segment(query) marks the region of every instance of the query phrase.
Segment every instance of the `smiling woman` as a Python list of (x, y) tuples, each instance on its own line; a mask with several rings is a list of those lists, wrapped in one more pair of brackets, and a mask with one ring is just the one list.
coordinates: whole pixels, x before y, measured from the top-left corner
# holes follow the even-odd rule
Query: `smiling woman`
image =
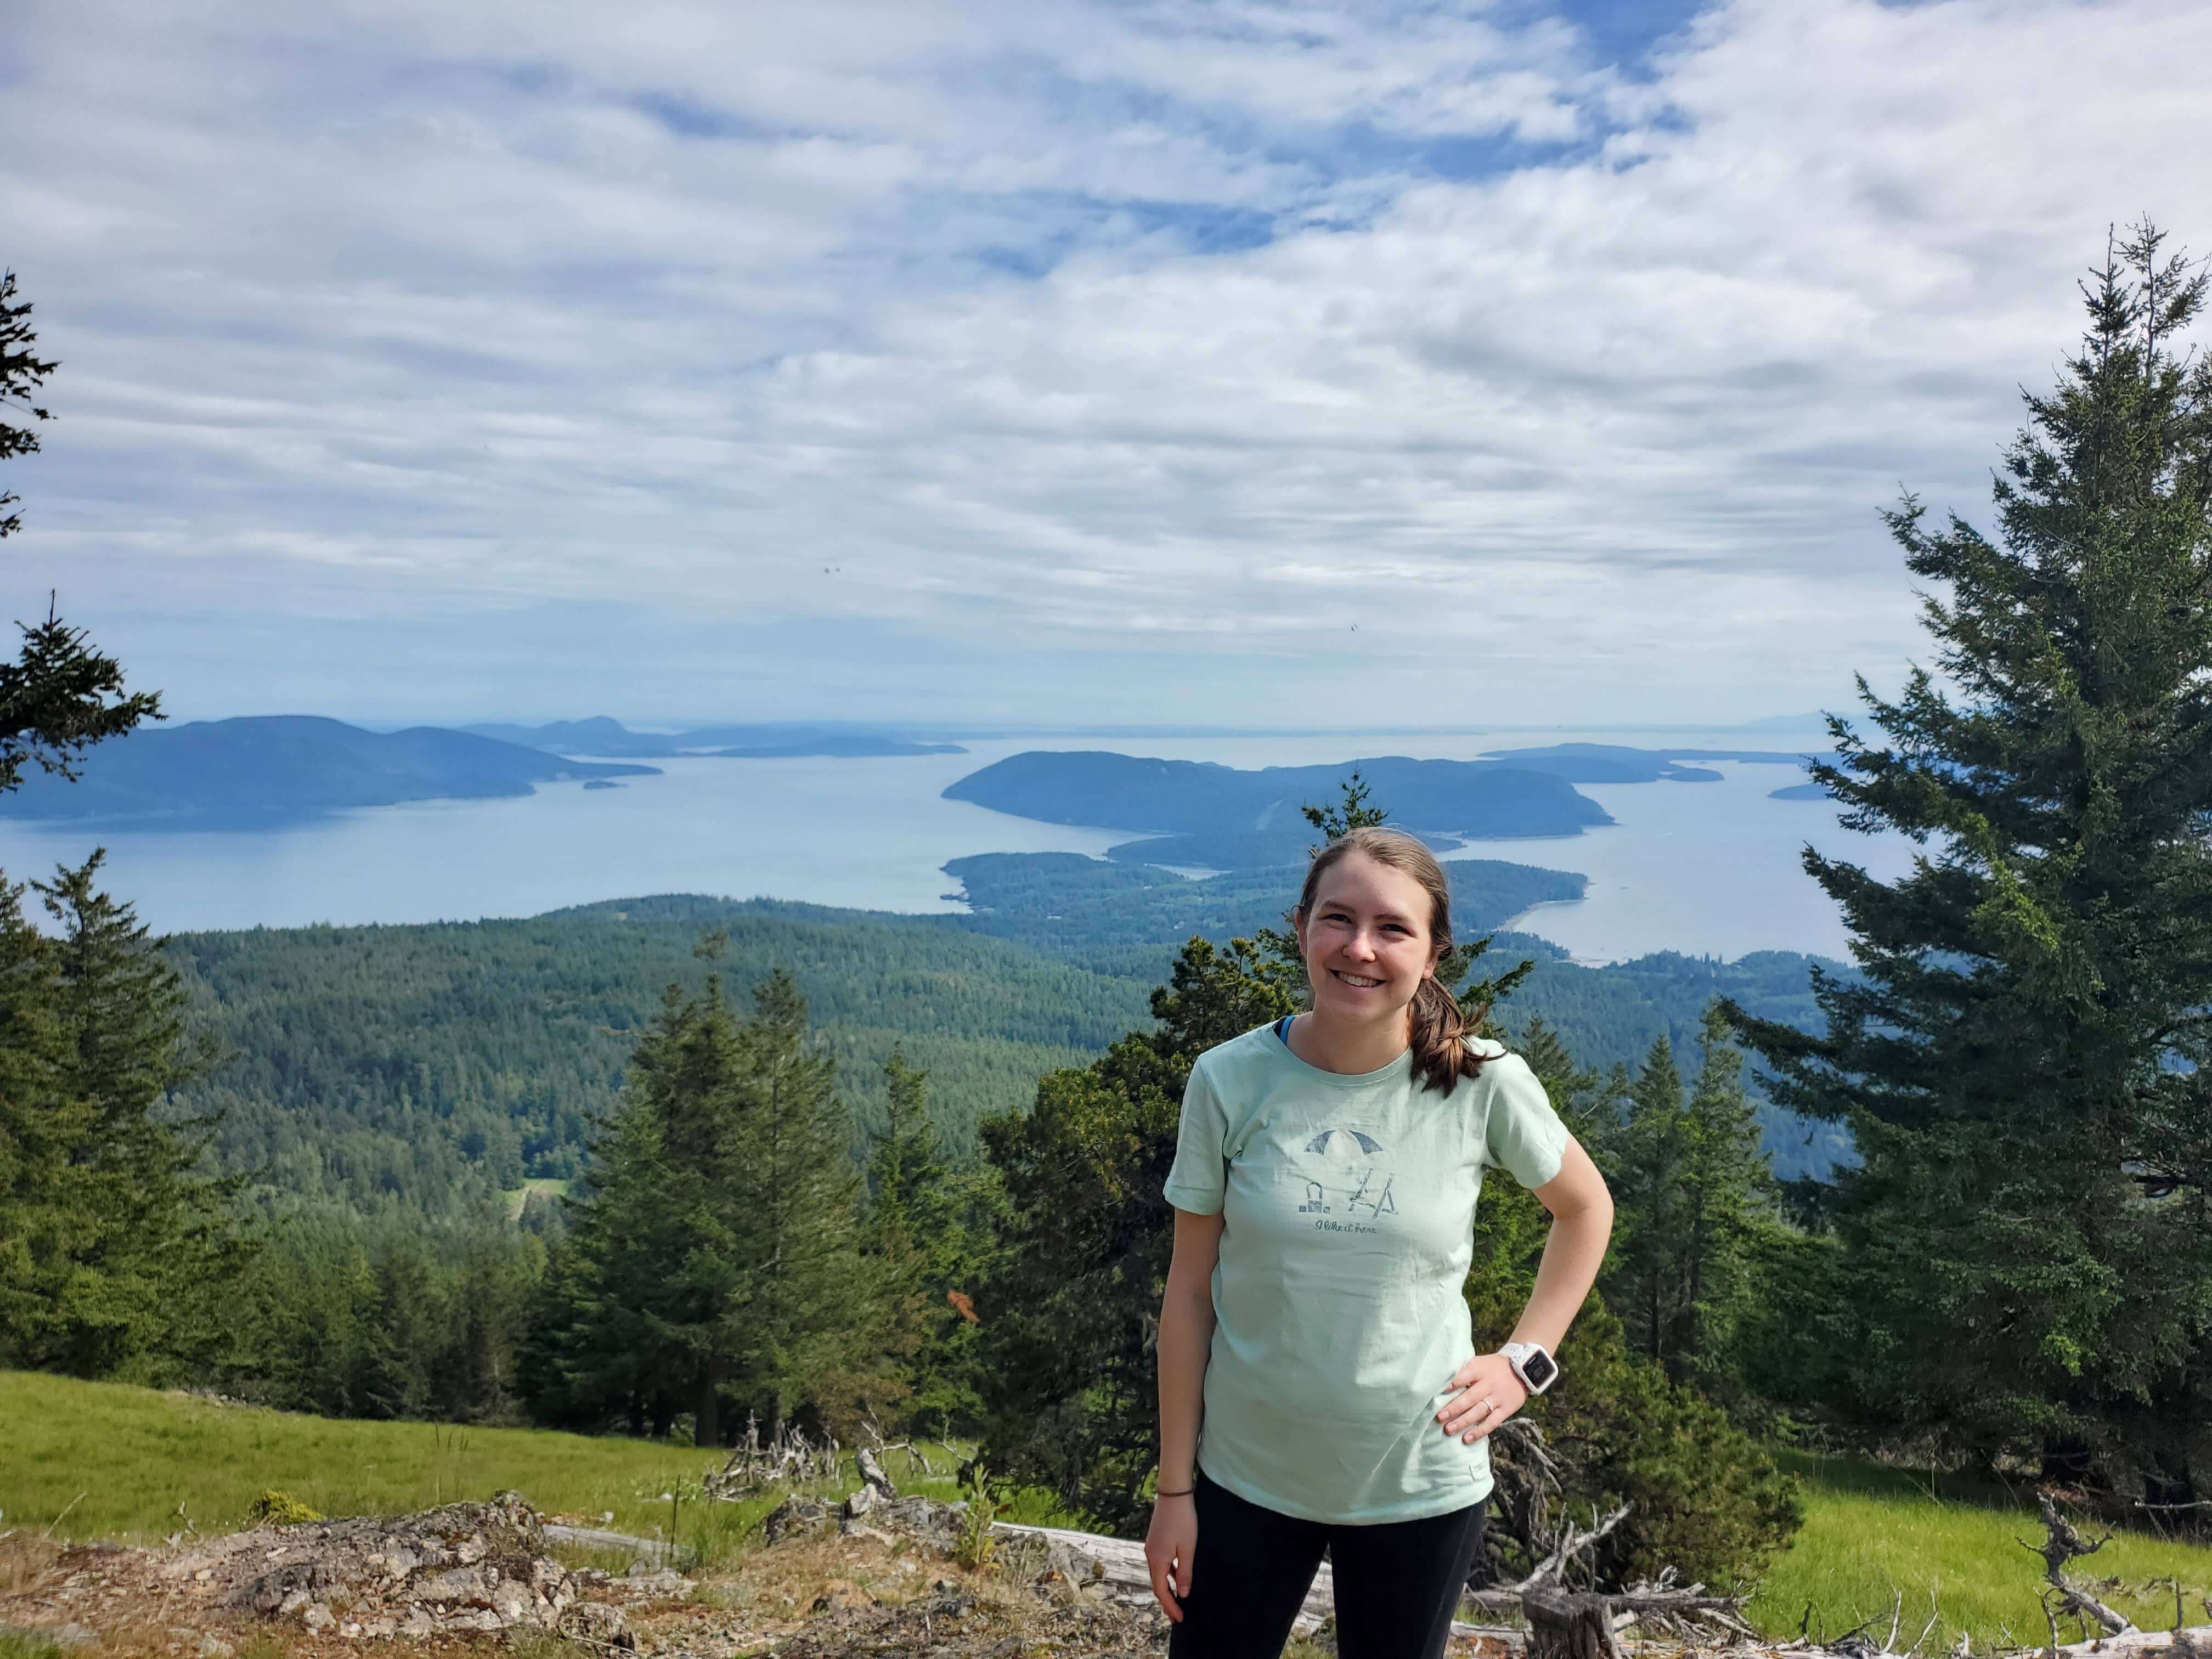
[[(1325, 1549), (1334, 1564), (1340, 1650), (1352, 1659), (1412, 1659), (1439, 1654), (1481, 1536), (1491, 1477), (1486, 1437), (1559, 1375), (1552, 1354), (1593, 1283), (1611, 1227), (1611, 1203), (1599, 1174), (1555, 1114), (1528, 1064), (1479, 1036), (1436, 970), (1452, 945), (1448, 887), (1432, 854), (1411, 835), (1356, 827), (1315, 856), (1293, 917), (1312, 1007), (1209, 1049), (1192, 1068), (1166, 1196), (1176, 1210), (1175, 1247), (1158, 1326), (1161, 1476), (1146, 1547), (1155, 1590), (1174, 1624), (1171, 1659), (1265, 1658), (1280, 1650)], [(1475, 1353), (1465, 1298), (1474, 1212), (1486, 1170), (1498, 1167), (1534, 1192), (1558, 1224), (1514, 1338), (1494, 1353)]]

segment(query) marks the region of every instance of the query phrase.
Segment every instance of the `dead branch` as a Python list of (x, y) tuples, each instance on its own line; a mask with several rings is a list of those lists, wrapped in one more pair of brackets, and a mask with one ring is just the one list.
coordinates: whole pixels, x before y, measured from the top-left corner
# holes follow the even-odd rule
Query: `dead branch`
[(2109, 1534), (2091, 1543), (2060, 1512), (2049, 1489), (2038, 1491), (2038, 1503), (2046, 1529), (2046, 1539), (2040, 1547), (2017, 1539), (2023, 1547), (2045, 1559), (2046, 1582), (2058, 1595), (2061, 1613), (2094, 1621), (2106, 1636), (2120, 1635), (2136, 1629), (2130, 1621), (2098, 1599), (2087, 1588), (2069, 1579), (2063, 1570), (2068, 1561), (2095, 1553), (2111, 1540)]

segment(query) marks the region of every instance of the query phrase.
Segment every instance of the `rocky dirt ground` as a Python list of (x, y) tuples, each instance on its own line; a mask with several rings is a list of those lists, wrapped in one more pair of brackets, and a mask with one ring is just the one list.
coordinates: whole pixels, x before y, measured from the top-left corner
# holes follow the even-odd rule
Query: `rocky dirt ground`
[(625, 1659), (630, 1654), (725, 1659), (772, 1651), (796, 1659), (910, 1655), (919, 1659), (1075, 1659), (1162, 1651), (1166, 1627), (1156, 1613), (1104, 1599), (1097, 1584), (1079, 1584), (1036, 1556), (976, 1572), (957, 1567), (939, 1540), (809, 1517), (718, 1571), (693, 1578), (640, 1565), (627, 1575), (563, 1565), (544, 1542), (536, 1515), (511, 1494), (487, 1505), (458, 1505), (396, 1520), (355, 1520), (273, 1527), (161, 1549), (52, 1545), (26, 1535), (0, 1540), (0, 1627), (19, 1652), (45, 1648), (125, 1659), (297, 1659), (355, 1652), (398, 1658), (503, 1649), (534, 1659)]

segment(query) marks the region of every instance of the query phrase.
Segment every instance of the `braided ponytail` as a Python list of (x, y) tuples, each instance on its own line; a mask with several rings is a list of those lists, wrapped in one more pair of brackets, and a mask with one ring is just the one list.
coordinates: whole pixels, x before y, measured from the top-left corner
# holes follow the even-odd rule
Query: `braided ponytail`
[[(1364, 827), (1346, 832), (1313, 856), (1292, 920), (1301, 923), (1314, 906), (1322, 877), (1342, 859), (1355, 852), (1414, 878), (1429, 896), (1431, 944), (1440, 957), (1452, 949), (1449, 888), (1443, 871), (1427, 847), (1413, 836), (1395, 830)], [(1460, 1078), (1478, 1076), (1483, 1061), (1472, 1040), (1486, 1010), (1469, 1018), (1449, 988), (1431, 975), (1421, 981), (1409, 1011), (1413, 1063), (1428, 1089), (1448, 1093)]]

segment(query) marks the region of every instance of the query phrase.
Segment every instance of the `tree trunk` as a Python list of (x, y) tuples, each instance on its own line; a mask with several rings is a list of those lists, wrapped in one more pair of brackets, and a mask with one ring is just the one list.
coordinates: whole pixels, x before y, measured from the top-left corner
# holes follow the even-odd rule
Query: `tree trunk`
[(695, 1417), (694, 1443), (702, 1447), (718, 1447), (721, 1442), (718, 1395), (718, 1380), (712, 1362), (702, 1362), (700, 1370), (699, 1389)]
[(1528, 1586), (1520, 1592), (1522, 1606), (1531, 1624), (1528, 1659), (1622, 1659), (1612, 1627), (1612, 1607), (1604, 1595), (1572, 1593), (1554, 1583)]

